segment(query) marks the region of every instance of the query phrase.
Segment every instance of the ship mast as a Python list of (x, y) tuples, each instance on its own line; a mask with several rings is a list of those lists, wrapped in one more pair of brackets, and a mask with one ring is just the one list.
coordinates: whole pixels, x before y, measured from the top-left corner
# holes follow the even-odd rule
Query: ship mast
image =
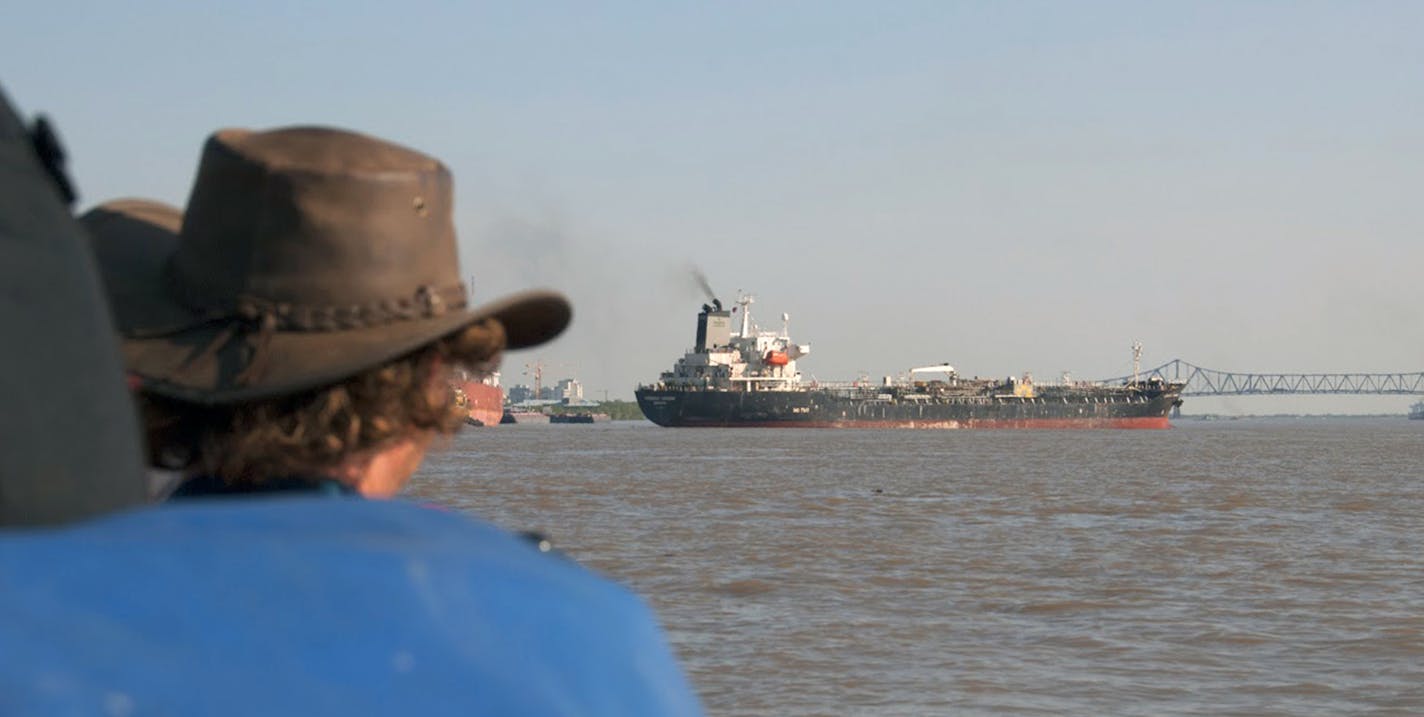
[(1140, 341), (1134, 341), (1132, 345), (1133, 359), (1133, 384), (1139, 383), (1140, 362), (1143, 346)]
[(751, 337), (751, 327), (749, 306), (754, 302), (754, 296), (750, 294), (743, 294), (739, 292), (737, 302), (741, 308), (741, 324), (740, 333), (743, 338)]

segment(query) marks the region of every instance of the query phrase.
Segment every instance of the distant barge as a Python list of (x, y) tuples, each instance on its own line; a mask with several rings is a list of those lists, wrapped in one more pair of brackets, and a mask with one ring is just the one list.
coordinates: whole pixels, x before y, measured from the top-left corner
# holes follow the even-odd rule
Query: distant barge
[(502, 417), (499, 423), (504, 424), (547, 424), (551, 422), (549, 414), (537, 411), (513, 410), (506, 409), (503, 413)]
[[(638, 387), (635, 397), (648, 420), (665, 427), (762, 427), (980, 429), (985, 428), (1088, 428), (1167, 429), (1169, 412), (1181, 403), (1182, 384), (1155, 377), (1114, 384), (1067, 381), (1055, 384), (1035, 384), (1031, 377), (999, 379), (963, 378), (948, 364), (915, 368), (901, 379), (886, 377), (882, 383), (805, 383), (796, 368), (796, 360), (809, 354), (809, 346), (792, 343), (786, 332), (757, 331), (748, 312), (753, 297), (741, 296), (738, 309), (725, 310), (716, 298), (698, 314), (695, 346), (655, 383)], [(740, 331), (733, 331), (732, 314), (740, 311)]]
[(606, 422), (610, 420), (609, 414), (605, 413), (597, 413), (582, 412), (576, 413), (550, 414), (550, 423), (586, 424)]

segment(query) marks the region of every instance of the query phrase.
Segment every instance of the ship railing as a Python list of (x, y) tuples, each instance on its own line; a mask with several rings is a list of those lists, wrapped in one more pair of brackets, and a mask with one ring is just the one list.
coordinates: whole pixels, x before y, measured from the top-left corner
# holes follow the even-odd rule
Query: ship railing
[(883, 389), (881, 386), (850, 382), (821, 382), (810, 382), (803, 385), (816, 390), (826, 391), (841, 396), (849, 396), (868, 395), (880, 393)]

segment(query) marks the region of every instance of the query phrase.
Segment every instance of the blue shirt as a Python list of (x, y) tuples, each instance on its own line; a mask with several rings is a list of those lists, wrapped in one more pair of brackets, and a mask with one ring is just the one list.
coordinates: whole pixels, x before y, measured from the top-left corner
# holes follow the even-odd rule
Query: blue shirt
[(650, 611), (629, 591), (556, 554), (544, 553), (524, 540), (465, 517), (398, 501), (286, 496), (176, 502), (61, 529), (0, 532), (0, 714), (194, 715), (198, 714), (627, 715), (699, 715), (702, 711)]

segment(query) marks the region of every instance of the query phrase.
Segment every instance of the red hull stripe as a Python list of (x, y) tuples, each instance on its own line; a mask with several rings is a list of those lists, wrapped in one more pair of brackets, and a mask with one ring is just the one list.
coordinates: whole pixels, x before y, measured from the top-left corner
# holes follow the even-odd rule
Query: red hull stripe
[(982, 419), (935, 421), (844, 420), (838, 421), (769, 421), (765, 422), (749, 421), (726, 422), (718, 421), (688, 421), (679, 425), (683, 427), (714, 427), (805, 428), (853, 428), (946, 430), (963, 429), (1170, 429), (1170, 420), (1164, 416), (1149, 417), (1033, 419), (1006, 419), (1002, 420)]

